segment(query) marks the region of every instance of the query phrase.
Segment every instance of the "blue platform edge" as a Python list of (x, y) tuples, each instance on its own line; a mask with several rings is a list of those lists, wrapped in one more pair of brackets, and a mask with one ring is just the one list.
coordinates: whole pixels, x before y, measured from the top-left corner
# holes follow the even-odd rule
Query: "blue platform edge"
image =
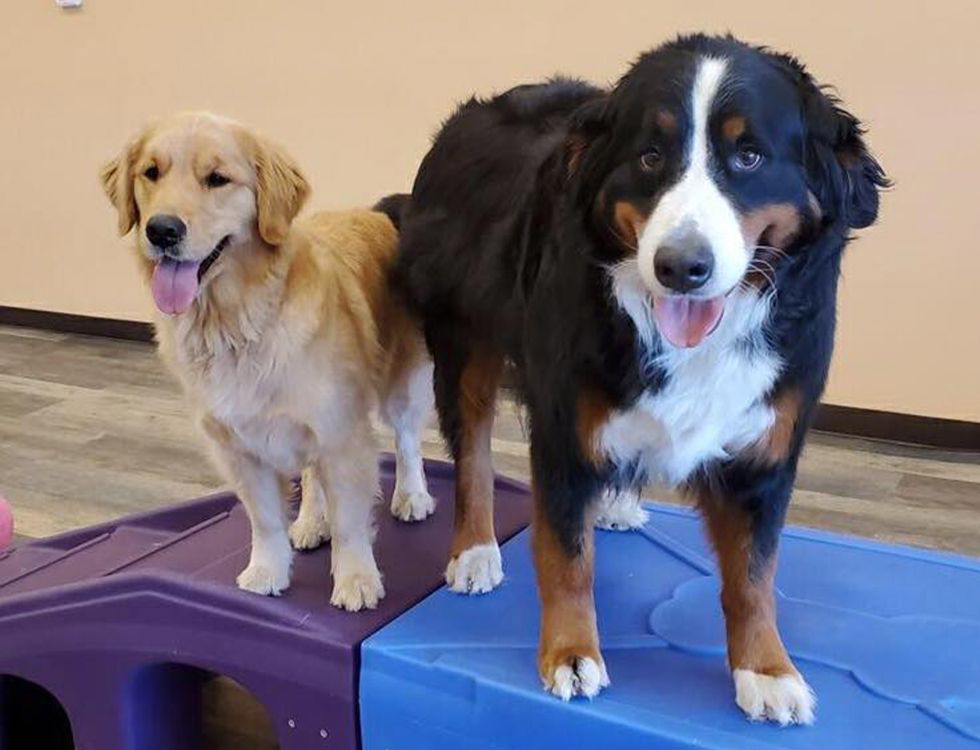
[(592, 702), (580, 698), (566, 705), (542, 691), (535, 663), (539, 611), (527, 530), (503, 546), (505, 583), (491, 595), (468, 598), (440, 589), (365, 641), (361, 651), (360, 710), (363, 750), (529, 750), (557, 748), (746, 750), (788, 748), (831, 750), (951, 750), (980, 747), (980, 560), (796, 528), (784, 531), (777, 580), (780, 628), (788, 649), (819, 699), (814, 726), (782, 728), (747, 721), (734, 703), (734, 691), (725, 661), (724, 632), (714, 562), (694, 512), (651, 503), (649, 524), (636, 532), (597, 532), (596, 598), (602, 647), (613, 684)]

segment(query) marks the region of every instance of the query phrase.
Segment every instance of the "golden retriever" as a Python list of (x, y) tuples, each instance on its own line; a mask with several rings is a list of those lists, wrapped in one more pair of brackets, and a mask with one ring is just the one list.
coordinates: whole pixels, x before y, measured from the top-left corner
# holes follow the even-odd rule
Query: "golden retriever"
[[(332, 538), (333, 605), (353, 611), (375, 607), (385, 591), (373, 553), (372, 508), (379, 489), (376, 449), (370, 416), (378, 406), (396, 434), (397, 468), (391, 511), (404, 521), (422, 520), (435, 509), (427, 490), (420, 452), (420, 434), (432, 406), (432, 370), (419, 329), (386, 291), (387, 270), (397, 246), (397, 231), (385, 214), (364, 210), (319, 213), (295, 219), (311, 188), (297, 165), (281, 148), (234, 121), (207, 113), (182, 113), (142, 130), (102, 172), (103, 187), (117, 210), (121, 236), (137, 227), (135, 248), (158, 310), (155, 322), (159, 353), (179, 380), (211, 443), (217, 466), (237, 490), (251, 521), (251, 557), (237, 581), (241, 589), (277, 596), (289, 586), (293, 547), (306, 550)], [(287, 531), (284, 504), (292, 475), (303, 472), (299, 515)]]

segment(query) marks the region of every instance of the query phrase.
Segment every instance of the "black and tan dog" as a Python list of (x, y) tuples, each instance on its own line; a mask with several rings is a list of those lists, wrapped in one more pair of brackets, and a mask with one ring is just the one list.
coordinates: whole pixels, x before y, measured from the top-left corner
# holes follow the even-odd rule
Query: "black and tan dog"
[(594, 695), (609, 682), (599, 645), (594, 608), (592, 517), (601, 491), (657, 479), (685, 487), (698, 501), (720, 560), (729, 654), (738, 704), (751, 718), (803, 724), (813, 721), (814, 696), (784, 649), (775, 621), (773, 589), (777, 547), (809, 418), (825, 384), (833, 344), (836, 292), (842, 253), (851, 231), (874, 222), (885, 175), (865, 146), (859, 122), (822, 90), (796, 60), (728, 38), (697, 36), (679, 38), (641, 57), (610, 92), (567, 79), (520, 87), (490, 100), (473, 100), (461, 106), (442, 129), (421, 166), (410, 198), (390, 199), (386, 207), (401, 222), (402, 237), (395, 281), (422, 319), (435, 366), (436, 405), (458, 469), (456, 533), (448, 575), (455, 589), (478, 591), (492, 588), (502, 577), (492, 522), (490, 435), (495, 396), (505, 362), (514, 363), (529, 413), (535, 508), (534, 548), (542, 605), (539, 669), (546, 688), (562, 698)]

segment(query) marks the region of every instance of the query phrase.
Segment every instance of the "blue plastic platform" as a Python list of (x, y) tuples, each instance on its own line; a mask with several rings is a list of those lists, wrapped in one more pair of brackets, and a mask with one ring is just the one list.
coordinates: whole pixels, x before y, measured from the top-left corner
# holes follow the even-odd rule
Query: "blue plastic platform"
[(889, 750), (955, 750), (980, 746), (980, 561), (790, 528), (784, 534), (778, 578), (780, 627), (788, 648), (820, 700), (815, 726), (783, 728), (748, 722), (734, 703), (734, 691), (724, 658), (724, 630), (712, 560), (698, 520), (691, 512), (651, 505), (651, 521), (642, 533), (597, 532), (596, 596), (600, 630), (612, 686), (591, 702), (581, 699), (565, 705), (542, 691), (535, 664), (539, 612), (527, 531), (504, 546), (505, 584), (491, 595), (471, 599), (441, 589), (363, 643), (360, 690), (363, 750), (541, 750), (582, 748), (664, 750), (758, 750), (778, 748)]

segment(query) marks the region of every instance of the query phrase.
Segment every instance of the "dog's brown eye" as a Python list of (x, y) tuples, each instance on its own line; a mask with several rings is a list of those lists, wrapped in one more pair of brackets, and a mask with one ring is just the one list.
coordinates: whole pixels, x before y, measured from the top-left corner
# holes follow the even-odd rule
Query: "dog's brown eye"
[(654, 171), (660, 166), (662, 159), (662, 155), (659, 149), (653, 148), (641, 155), (639, 162), (642, 170), (646, 172), (650, 172)]
[(218, 188), (230, 183), (230, 179), (226, 176), (216, 171), (208, 174), (205, 180), (206, 185), (210, 188)]
[(157, 166), (151, 164), (144, 172), (144, 177), (154, 183), (159, 177), (159, 170)]
[(753, 148), (749, 147), (742, 147), (735, 155), (733, 161), (733, 166), (737, 171), (746, 172), (751, 172), (756, 170), (763, 162), (763, 157), (761, 153)]

